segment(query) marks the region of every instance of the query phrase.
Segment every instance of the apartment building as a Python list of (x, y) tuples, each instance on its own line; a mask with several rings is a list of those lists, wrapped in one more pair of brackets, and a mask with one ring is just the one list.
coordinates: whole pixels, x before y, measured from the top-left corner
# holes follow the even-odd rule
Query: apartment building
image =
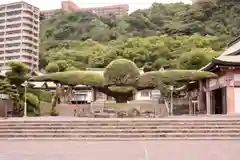
[(8, 64), (10, 62), (22, 62), (26, 64), (31, 70), (38, 70), (39, 56), (39, 39), (40, 21), (39, 23), (40, 12), (38, 8), (31, 5), (25, 2), (21, 1), (22, 2), (17, 2), (6, 4), (0, 5), (0, 67), (3, 71), (9, 69)]
[[(127, 15), (129, 11), (129, 5), (127, 4), (115, 5), (99, 7), (85, 8), (81, 8), (76, 5), (73, 1), (69, 0), (65, 1), (62, 1), (61, 3), (61, 7), (60, 9), (67, 12), (76, 12), (80, 11), (89, 12), (96, 14), (100, 16), (111, 14), (115, 14), (116, 16), (120, 16)], [(57, 9), (54, 10), (47, 10), (41, 11), (41, 14), (43, 14), (46, 20), (52, 17)]]
[(61, 9), (65, 11), (74, 12), (75, 11), (79, 11), (80, 9), (77, 4), (76, 4), (70, 0), (66, 0), (68, 1), (62, 1), (61, 4)]
[(115, 5), (107, 6), (99, 7), (87, 8), (83, 8), (79, 9), (82, 11), (86, 11), (94, 13), (100, 16), (106, 15), (113, 14), (117, 16), (123, 16), (128, 14), (129, 9), (129, 5), (127, 4), (122, 4), (120, 5)]

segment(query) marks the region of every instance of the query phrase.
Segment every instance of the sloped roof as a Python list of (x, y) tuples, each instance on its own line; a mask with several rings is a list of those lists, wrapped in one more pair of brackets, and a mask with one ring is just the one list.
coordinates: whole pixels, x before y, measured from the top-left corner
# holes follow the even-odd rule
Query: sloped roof
[(218, 64), (229, 65), (239, 65), (240, 67), (240, 41), (239, 41), (235, 43), (225, 50), (219, 57), (215, 58), (208, 64), (199, 70), (208, 70), (214, 66)]

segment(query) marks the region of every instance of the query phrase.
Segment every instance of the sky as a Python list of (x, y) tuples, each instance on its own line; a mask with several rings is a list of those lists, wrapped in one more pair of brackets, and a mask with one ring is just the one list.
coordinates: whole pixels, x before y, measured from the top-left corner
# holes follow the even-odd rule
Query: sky
[[(130, 8), (130, 12), (135, 10), (138, 9), (142, 9), (150, 7), (152, 3), (156, 2), (165, 3), (173, 3), (178, 2), (191, 3), (191, 0), (71, 0), (74, 2), (81, 8), (92, 7), (104, 6), (108, 5), (121, 4), (129, 4)], [(57, 9), (61, 7), (61, 1), (63, 0), (23, 0), (25, 1), (41, 9), (41, 10), (56, 9)], [(0, 0), (0, 4), (6, 4), (6, 3), (19, 1), (21, 0)]]

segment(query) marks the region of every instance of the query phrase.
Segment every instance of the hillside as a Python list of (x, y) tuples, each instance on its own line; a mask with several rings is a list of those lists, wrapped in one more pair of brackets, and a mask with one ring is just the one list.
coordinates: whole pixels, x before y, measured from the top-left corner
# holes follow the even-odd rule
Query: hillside
[(238, 36), (240, 33), (240, 20), (239, 16), (240, 10), (240, 1), (234, 0), (219, 0), (216, 2), (208, 2), (192, 5), (180, 3), (170, 4), (161, 4), (157, 3), (153, 4), (151, 8), (143, 10), (138, 10), (132, 13), (128, 16), (123, 17), (119, 19), (112, 15), (103, 17), (99, 17), (90, 13), (79, 12), (77, 13), (68, 13), (58, 12), (53, 19), (43, 22), (42, 31), (44, 32), (41, 34), (43, 40), (85, 40), (89, 38), (99, 42), (105, 42), (121, 38), (136, 36), (145, 37), (165, 34), (172, 35), (191, 35), (197, 33), (201, 35), (210, 35), (230, 38)]
[(208, 63), (214, 57), (220, 54), (228, 42), (240, 35), (240, 20), (239, 16), (240, 10), (240, 1), (236, 0), (217, 0), (213, 2), (203, 2), (191, 5), (181, 3), (169, 4), (164, 4), (154, 3), (151, 8), (143, 10), (138, 10), (125, 17), (119, 18), (112, 15), (101, 17), (86, 12), (70, 13), (66, 13), (58, 11), (52, 19), (48, 20), (43, 20), (41, 28), (42, 29), (41, 36), (42, 41), (41, 48), (41, 56), (40, 67), (43, 68), (49, 63), (55, 63), (58, 61), (64, 62), (72, 68), (76, 68), (81, 69), (89, 67), (104, 67), (112, 60), (118, 58), (126, 58), (132, 60), (140, 67), (158, 69), (162, 66), (166, 66), (170, 68), (197, 69)]

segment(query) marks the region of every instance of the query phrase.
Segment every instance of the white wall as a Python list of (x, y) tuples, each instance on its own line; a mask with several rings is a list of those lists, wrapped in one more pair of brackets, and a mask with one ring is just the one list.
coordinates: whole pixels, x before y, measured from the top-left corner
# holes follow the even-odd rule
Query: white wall
[[(148, 90), (145, 90), (137, 92), (135, 96), (135, 100), (151, 100), (152, 96), (151, 95), (151, 91)], [(149, 92), (149, 96), (145, 96), (141, 94), (143, 92)]]
[(240, 88), (239, 87), (235, 87), (234, 89), (234, 93), (235, 105), (235, 113), (240, 113)]

